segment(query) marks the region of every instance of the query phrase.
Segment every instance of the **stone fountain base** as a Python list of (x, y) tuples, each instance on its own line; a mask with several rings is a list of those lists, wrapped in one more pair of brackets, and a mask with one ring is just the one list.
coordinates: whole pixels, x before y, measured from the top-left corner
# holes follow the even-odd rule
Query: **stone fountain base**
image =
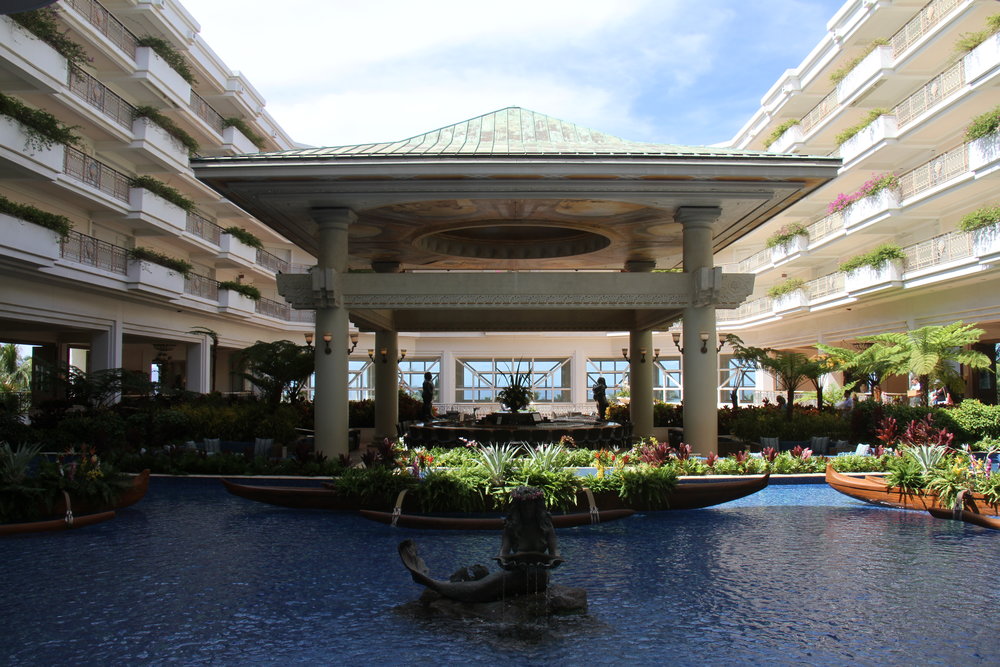
[(399, 612), (420, 615), (439, 616), (456, 619), (477, 619), (489, 622), (504, 623), (514, 623), (527, 622), (543, 617), (558, 615), (583, 614), (587, 612), (587, 592), (583, 589), (554, 585), (550, 585), (545, 592), (523, 595), (500, 601), (475, 603), (458, 601), (446, 598), (431, 590), (426, 590), (417, 601), (405, 604), (397, 608)]

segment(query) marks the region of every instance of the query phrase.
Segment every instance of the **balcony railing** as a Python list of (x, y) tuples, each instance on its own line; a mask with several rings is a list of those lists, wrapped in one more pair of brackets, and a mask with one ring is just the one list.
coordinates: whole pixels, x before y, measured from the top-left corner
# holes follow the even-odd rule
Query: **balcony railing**
[(137, 38), (103, 6), (95, 0), (63, 0), (62, 4), (70, 6), (82, 15), (114, 44), (131, 57), (135, 57), (137, 46)]
[(71, 91), (123, 127), (131, 129), (133, 123), (135, 108), (91, 75), (77, 68), (69, 68), (68, 85)]
[(62, 258), (78, 263), (125, 275), (128, 270), (128, 249), (74, 231), (70, 231), (69, 235), (61, 241), (60, 254)]
[(191, 108), (198, 117), (205, 121), (208, 125), (221, 134), (224, 128), (224, 119), (215, 109), (211, 107), (205, 99), (192, 90), (190, 101)]
[(844, 273), (838, 272), (833, 274), (829, 274), (806, 282), (806, 289), (809, 295), (810, 299), (816, 299), (840, 292), (845, 290)]
[(838, 107), (838, 92), (836, 88), (825, 97), (811, 110), (802, 118), (799, 124), (803, 135), (807, 134), (823, 120), (829, 116)]
[(967, 145), (963, 144), (932, 159), (913, 170), (902, 175), (899, 179), (902, 198), (906, 199), (949, 180), (967, 171), (968, 167), (968, 152)]
[(972, 235), (966, 232), (953, 232), (938, 236), (908, 247), (904, 249), (906, 270), (917, 270), (972, 257), (974, 253), (972, 241)]
[(124, 202), (129, 202), (130, 178), (122, 173), (70, 146), (66, 146), (64, 162), (64, 173), (76, 179), (96, 188), (109, 195)]
[(917, 91), (905, 99), (893, 108), (892, 113), (897, 118), (897, 127), (901, 128), (923, 113), (960, 88), (965, 84), (964, 67), (964, 60), (959, 61), (929, 81)]
[(288, 262), (262, 249), (257, 249), (256, 258), (256, 263), (261, 266), (275, 273), (288, 273), (290, 268)]
[(844, 226), (842, 213), (838, 211), (832, 214), (826, 216), (806, 227), (811, 245), (842, 230)]
[(196, 296), (215, 301), (219, 300), (219, 291), (218, 282), (211, 278), (197, 274), (190, 274), (185, 277), (184, 286), (184, 292)]
[(197, 213), (191, 212), (187, 212), (186, 229), (187, 231), (216, 245), (220, 244), (222, 229), (219, 225), (204, 217)]
[(892, 48), (894, 57), (898, 56), (940, 22), (942, 18), (964, 0), (933, 0), (925, 6), (890, 39), (890, 44)]
[(277, 301), (265, 298), (261, 298), (256, 303), (256, 313), (287, 321), (291, 320), (291, 307), (286, 303), (281, 303)]

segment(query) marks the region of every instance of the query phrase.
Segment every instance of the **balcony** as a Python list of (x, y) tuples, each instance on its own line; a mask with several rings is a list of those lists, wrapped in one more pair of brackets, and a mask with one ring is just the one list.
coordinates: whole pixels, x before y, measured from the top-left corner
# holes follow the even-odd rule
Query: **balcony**
[(241, 132), (235, 127), (224, 127), (222, 134), (223, 138), (223, 147), (225, 150), (239, 154), (256, 153), (260, 152), (258, 148)]
[(271, 299), (262, 298), (257, 301), (255, 310), (257, 314), (288, 322), (291, 318), (291, 309), (289, 304), (276, 301)]
[(127, 219), (143, 221), (155, 230), (137, 230), (136, 235), (159, 235), (163, 233), (176, 235), (186, 230), (187, 214), (183, 209), (143, 188), (130, 188), (129, 195), (129, 211), (126, 215)]
[(878, 46), (850, 71), (837, 86), (837, 99), (840, 104), (848, 104), (885, 77), (892, 70), (894, 63), (893, 49), (889, 46)]
[(132, 130), (135, 108), (91, 75), (78, 68), (72, 68), (69, 73), (68, 87), (78, 97), (86, 102), (121, 127)]
[(805, 288), (801, 288), (773, 298), (773, 309), (776, 314), (784, 314), (796, 311), (807, 310), (809, 305), (809, 294)]
[(903, 260), (892, 260), (877, 268), (865, 266), (851, 271), (845, 275), (844, 288), (851, 296), (857, 296), (893, 287), (898, 287), (902, 285), (903, 273)]
[(797, 257), (808, 248), (810, 239), (806, 236), (801, 234), (793, 237), (786, 242), (770, 248), (770, 262), (776, 266), (780, 264), (785, 263)]
[(68, 237), (62, 240), (60, 251), (60, 256), (69, 261), (127, 276), (129, 266), (128, 251), (126, 249), (77, 232), (71, 231)]
[(884, 189), (872, 196), (866, 197), (855, 202), (842, 211), (845, 229), (849, 233), (869, 226), (888, 217), (899, 209), (900, 193), (893, 189)]
[(184, 292), (184, 276), (172, 270), (154, 263), (143, 260), (130, 260), (128, 264), (126, 283), (128, 289), (148, 295), (171, 299), (178, 297)]
[(849, 164), (863, 155), (874, 151), (886, 143), (894, 143), (898, 137), (897, 120), (893, 115), (882, 115), (841, 145), (840, 154), (844, 164)]
[(903, 128), (911, 123), (965, 85), (964, 62), (960, 61), (926, 83), (918, 90), (899, 103), (892, 110), (892, 114), (896, 117), (898, 128)]
[(784, 132), (767, 148), (767, 152), (782, 154), (796, 152), (797, 148), (803, 141), (803, 130), (800, 123), (790, 127)]
[(980, 263), (993, 263), (1000, 260), (1000, 221), (998, 223), (985, 227), (976, 230), (971, 233), (971, 243), (972, 251), (979, 259)]
[(221, 244), (222, 228), (210, 220), (194, 212), (188, 212), (186, 222), (186, 231), (217, 246)]
[(58, 233), (41, 226), (0, 212), (0, 255), (5, 260), (13, 260), (36, 267), (53, 265), (60, 253), (60, 237)]
[(902, 54), (919, 41), (924, 36), (931, 32), (935, 27), (950, 11), (963, 2), (963, 0), (932, 0), (898, 31), (890, 39), (890, 46), (893, 56), (898, 59)]
[(254, 265), (257, 253), (257, 249), (245, 244), (235, 237), (227, 233), (223, 232), (220, 238), (219, 244), (221, 251), (216, 257), (223, 265), (234, 266)]
[(272, 273), (287, 273), (291, 272), (289, 263), (273, 254), (259, 248), (256, 253), (256, 264), (266, 269)]
[(974, 172), (987, 171), (996, 168), (998, 160), (1000, 160), (1000, 133), (994, 133), (968, 143), (968, 161), (967, 168)]
[(965, 143), (938, 156), (901, 176), (899, 180), (901, 196), (905, 201), (924, 192), (948, 185), (951, 180), (968, 172), (969, 168), (969, 151)]
[(814, 246), (831, 240), (844, 234), (844, 228), (843, 213), (839, 211), (828, 215), (811, 224), (806, 227), (809, 237), (810, 246)]
[(72, 179), (97, 190), (110, 198), (122, 202), (130, 202), (130, 181), (129, 177), (77, 149), (66, 146), (63, 173)]
[(157, 93), (155, 97), (148, 97), (147, 101), (160, 102), (160, 98), (167, 100), (171, 106), (184, 108), (188, 106), (191, 95), (191, 86), (174, 70), (150, 47), (137, 47), (135, 59), (137, 69), (131, 78), (145, 82)]
[(223, 117), (201, 96), (196, 92), (192, 90), (190, 94), (190, 107), (196, 117), (202, 121), (215, 133), (221, 135), (225, 129)]
[[(0, 60), (14, 67), (13, 75), (18, 79), (24, 81), (27, 87), (50, 93), (58, 92), (66, 80), (68, 65), (64, 57), (47, 44), (20, 27), (7, 16), (0, 15)], [(10, 90), (21, 87), (12, 82), (5, 82), (4, 88)]]
[(239, 293), (228, 289), (219, 289), (218, 294), (219, 308), (220, 312), (245, 317), (250, 317), (255, 313), (256, 305), (254, 300)]
[(146, 118), (136, 118), (132, 124), (133, 140), (129, 143), (130, 148), (144, 151), (160, 165), (172, 173), (181, 172), (187, 169), (189, 157), (188, 149), (179, 141), (158, 125)]
[(128, 57), (134, 59), (138, 48), (136, 37), (102, 5), (95, 0), (62, 0), (62, 4), (71, 7), (94, 27), (95, 31), (101, 35)]
[(220, 292), (217, 281), (208, 277), (192, 273), (185, 277), (184, 282), (184, 293), (190, 295), (196, 296), (209, 301), (216, 302), (219, 300)]
[(964, 57), (963, 61), (965, 73), (965, 80), (974, 86), (983, 75), (995, 69), (1000, 63), (1000, 32), (988, 38)]
[(18, 121), (4, 115), (0, 115), (0, 178), (24, 179), (54, 181), (61, 171), (65, 156), (66, 146), (56, 143), (48, 147), (33, 145), (33, 140), (24, 126)]

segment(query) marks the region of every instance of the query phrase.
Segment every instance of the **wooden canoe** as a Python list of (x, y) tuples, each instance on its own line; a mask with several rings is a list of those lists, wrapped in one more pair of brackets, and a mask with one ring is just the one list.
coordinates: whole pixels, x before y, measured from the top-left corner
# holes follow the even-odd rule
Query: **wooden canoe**
[(71, 522), (63, 518), (11, 524), (0, 524), (0, 536), (7, 536), (38, 532), (46, 532), (73, 529), (88, 526), (114, 518), (117, 514), (113, 511), (102, 512), (73, 517)]
[[(503, 529), (504, 517), (463, 517), (401, 514), (396, 517), (395, 525), (399, 527), (444, 530), (485, 530), (498, 531)], [(593, 520), (592, 515), (588, 512), (568, 514), (552, 514), (552, 523), (557, 528), (562, 528), (589, 525), (593, 523), (603, 523), (631, 516), (636, 511), (629, 509), (599, 511), (597, 521)], [(367, 519), (387, 524), (393, 525), (393, 513), (369, 510), (360, 510), (360, 514)]]
[[(749, 495), (766, 487), (769, 479), (769, 473), (758, 477), (729, 481), (681, 481), (666, 497), (655, 504), (624, 500), (615, 493), (609, 492), (594, 493), (597, 507), (602, 510), (619, 510), (624, 509), (647, 511), (664, 509), (675, 510), (695, 509), (716, 505)], [(348, 510), (375, 509), (392, 509), (395, 497), (364, 501), (359, 498), (341, 495), (335, 489), (324, 486), (273, 486), (240, 484), (223, 478), (222, 482), (229, 493), (248, 499), (279, 506), (302, 509)], [(585, 493), (581, 492), (577, 500), (578, 511), (589, 513), (589, 502)]]
[[(953, 508), (941, 506), (936, 490), (910, 491), (897, 487), (888, 487), (884, 481), (867, 478), (855, 478), (838, 472), (833, 469), (832, 464), (828, 464), (826, 470), (826, 481), (834, 489), (853, 498), (874, 504), (903, 509), (922, 511), (941, 510), (950, 514)], [(971, 512), (986, 515), (998, 516), (998, 506), (989, 504), (981, 493), (966, 493), (964, 497), (964, 507)]]
[(964, 509), (958, 512), (941, 508), (928, 510), (928, 512), (937, 518), (951, 520), (961, 520), (968, 523), (991, 529), (1000, 530), (1000, 517), (989, 516), (968, 510)]

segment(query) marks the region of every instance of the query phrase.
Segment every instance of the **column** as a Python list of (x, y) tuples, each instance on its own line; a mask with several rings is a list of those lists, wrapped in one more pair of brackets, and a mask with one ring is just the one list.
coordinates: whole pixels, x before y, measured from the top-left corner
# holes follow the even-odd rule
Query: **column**
[(380, 442), (387, 437), (394, 440), (397, 436), (396, 425), (398, 421), (398, 390), (399, 386), (398, 375), (398, 334), (394, 331), (385, 330), (375, 332), (374, 382), (375, 396), (375, 441)]
[(92, 335), (90, 342), (90, 352), (88, 362), (88, 372), (120, 368), (122, 367), (122, 327), (121, 322), (116, 320), (106, 329)]
[[(349, 453), (348, 392), (348, 368), (349, 322), (347, 309), (342, 306), (337, 291), (337, 277), (347, 269), (348, 246), (348, 225), (357, 218), (351, 209), (330, 208), (326, 209), (312, 209), (311, 214), (317, 224), (318, 238), (318, 263), (313, 272), (313, 286), (317, 302), (315, 339), (316, 381), (314, 399), (315, 448), (330, 458)], [(327, 334), (331, 338), (328, 345), (324, 339)]]
[[(676, 210), (675, 219), (683, 224), (683, 271), (692, 276), (693, 291), (692, 304), (684, 309), (682, 326), (683, 346), (683, 400), (684, 442), (700, 453), (716, 452), (718, 447), (718, 352), (716, 348), (716, 315), (714, 301), (702, 279), (710, 272), (700, 270), (713, 268), (713, 235), (712, 226), (722, 212), (716, 207), (683, 207)], [(707, 335), (707, 341), (702, 342), (703, 335)]]
[[(652, 331), (648, 329), (633, 329), (629, 335), (629, 349), (630, 419), (635, 437), (648, 438), (653, 436), (653, 401), (654, 369), (652, 341)], [(655, 261), (633, 261), (626, 262), (625, 271), (649, 273), (655, 268)]]
[(211, 389), (212, 359), (212, 341), (208, 335), (201, 335), (199, 342), (186, 344), (186, 390), (201, 393), (209, 393)]

